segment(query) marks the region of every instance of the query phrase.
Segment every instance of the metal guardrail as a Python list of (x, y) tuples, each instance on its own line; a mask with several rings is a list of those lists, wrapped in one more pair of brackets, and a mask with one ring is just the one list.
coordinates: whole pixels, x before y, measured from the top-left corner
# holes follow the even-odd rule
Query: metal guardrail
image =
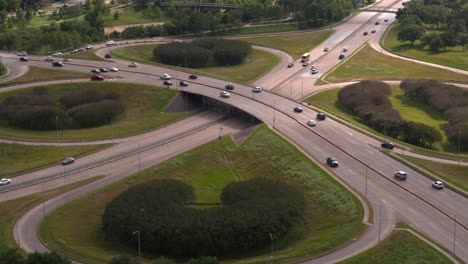
[(238, 9), (242, 6), (236, 4), (216, 3), (212, 3), (192, 2), (161, 2), (160, 6), (163, 7), (180, 7), (201, 8), (209, 8), (228, 9)]

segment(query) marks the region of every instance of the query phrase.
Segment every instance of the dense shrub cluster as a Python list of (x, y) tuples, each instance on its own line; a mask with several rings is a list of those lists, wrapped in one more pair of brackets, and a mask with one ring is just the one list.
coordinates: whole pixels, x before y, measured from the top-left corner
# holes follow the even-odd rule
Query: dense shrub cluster
[(192, 43), (171, 43), (160, 45), (153, 50), (153, 54), (157, 60), (163, 63), (171, 65), (183, 65), (187, 67), (206, 67), (213, 64), (220, 65), (234, 65), (242, 63), (249, 54), (251, 50), (251, 45), (247, 42), (236, 40), (205, 39), (191, 42)]
[(269, 245), (270, 241), (270, 233), (276, 238), (283, 237), (292, 226), (302, 221), (305, 201), (303, 195), (290, 185), (281, 182), (261, 178), (229, 184), (223, 191), (221, 197), (223, 206), (201, 209), (189, 206), (195, 197), (191, 187), (179, 181), (173, 180), (161, 180), (136, 186), (121, 194), (107, 205), (103, 218), (103, 230), (109, 239), (115, 238), (125, 243), (134, 243), (133, 232), (138, 229), (141, 233), (141, 243), (143, 251), (171, 256), (184, 256), (188, 257), (209, 256), (220, 256), (235, 252), (257, 249)]
[(26, 129), (39, 130), (52, 130), (60, 126), (61, 129), (78, 128), (98, 126), (110, 122), (112, 118), (122, 113), (124, 109), (117, 93), (108, 93), (90, 89), (68, 91), (59, 100), (62, 106), (61, 108), (52, 96), (48, 93), (47, 89), (42, 87), (14, 95), (6, 98), (0, 105), (0, 120), (5, 120), (8, 125)]
[(400, 87), (404, 90), (407, 97), (413, 100), (419, 100), (428, 105), (432, 108), (441, 113), (443, 117), (449, 121), (448, 125), (445, 129), (448, 139), (452, 144), (457, 145), (460, 143), (461, 149), (465, 151), (468, 150), (468, 92), (464, 89), (451, 85), (429, 80), (422, 80), (418, 81), (405, 81), (401, 83)]
[(338, 94), (338, 102), (358, 116), (365, 124), (380, 132), (386, 133), (388, 136), (399, 139), (408, 143), (423, 147), (430, 148), (434, 142), (441, 141), (442, 136), (436, 129), (424, 124), (406, 121), (402, 119), (399, 113), (393, 108), (388, 96), (391, 92), (391, 88), (386, 84), (382, 82), (370, 81), (362, 81), (362, 82), (350, 85), (340, 90)]

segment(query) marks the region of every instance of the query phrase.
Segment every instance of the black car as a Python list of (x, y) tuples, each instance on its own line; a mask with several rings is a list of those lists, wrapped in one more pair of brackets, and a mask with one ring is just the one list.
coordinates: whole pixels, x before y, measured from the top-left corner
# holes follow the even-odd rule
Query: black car
[(181, 81), (180, 80), (179, 85), (184, 87), (188, 86), (188, 83), (185, 81)]
[(345, 58), (345, 55), (341, 54), (340, 56), (339, 54), (339, 59), (341, 60)]
[(28, 61), (28, 58), (26, 57), (19, 57), (21, 58), (18, 60), (23, 61), (25, 62)]
[(339, 166), (338, 162), (335, 158), (331, 157), (328, 157), (327, 160), (327, 164), (332, 167), (337, 167)]
[(112, 57), (111, 54), (105, 54), (105, 56), (103, 57), (107, 58), (111, 58)]
[(326, 115), (323, 113), (318, 113), (316, 117), (318, 120), (325, 120), (326, 119)]
[(363, 35), (368, 35), (368, 33), (369, 32), (365, 31), (364, 30)]
[(288, 63), (287, 67), (290, 68), (294, 66), (294, 64), (292, 63)]
[(234, 90), (234, 85), (230, 84), (228, 84), (224, 87), (228, 90)]
[(165, 80), (163, 83), (164, 85), (171, 86), (173, 83), (169, 80)]
[(52, 62), (52, 66), (57, 67), (63, 67), (63, 63), (59, 61), (54, 61), (56, 62)]
[(100, 68), (99, 71), (102, 72), (109, 72), (109, 69), (107, 68)]
[(299, 106), (297, 106), (294, 108), (294, 112), (300, 113), (303, 112), (303, 108)]
[(92, 69), (91, 72), (94, 73), (99, 73), (102, 72), (98, 69)]
[(73, 164), (75, 160), (73, 157), (69, 157), (67, 158), (62, 161), (62, 165), (66, 165)]
[(189, 77), (191, 79), (196, 79), (199, 77), (195, 74), (190, 74)]
[(394, 144), (391, 142), (386, 141), (382, 143), (381, 146), (383, 148), (390, 149), (390, 150), (394, 148)]

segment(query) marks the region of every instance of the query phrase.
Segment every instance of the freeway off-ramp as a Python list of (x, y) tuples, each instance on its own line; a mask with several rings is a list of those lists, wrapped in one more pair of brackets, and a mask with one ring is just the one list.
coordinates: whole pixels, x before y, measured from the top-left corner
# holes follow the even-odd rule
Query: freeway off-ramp
[[(431, 188), (431, 181), (422, 175), (385, 155), (377, 147), (380, 142), (330, 119), (318, 123), (316, 127), (310, 128), (304, 124), (315, 116), (315, 112), (307, 108), (300, 115), (291, 111), (298, 103), (282, 96), (267, 92), (253, 94), (250, 87), (238, 84), (228, 99), (223, 101), (255, 116), (284, 136), (321, 165), (328, 156), (335, 156), (340, 162), (340, 166), (332, 171), (337, 177), (351, 186), (369, 200), (374, 210), (374, 222), (361, 238), (347, 247), (314, 262), (327, 263), (333, 262), (366, 249), (378, 242), (378, 233), (383, 236), (389, 232), (395, 221), (406, 222), (444, 247), (451, 250), (464, 261), (468, 261), (468, 204), (465, 198), (448, 189), (437, 191)], [(186, 79), (188, 74), (153, 66), (141, 65), (138, 68), (120, 72), (118, 76), (130, 82), (149, 83), (161, 83), (159, 75), (166, 73)], [(138, 160), (134, 155), (117, 161), (108, 163), (92, 169), (92, 174), (87, 171), (85, 175), (107, 175), (106, 180), (111, 181), (130, 175), (136, 171)], [(225, 81), (201, 76), (196, 82), (192, 82), (188, 87), (177, 87), (178, 89), (218, 99), (220, 90), (225, 86)], [(24, 243), (34, 240), (29, 235), (35, 235), (34, 225), (27, 224), (28, 214), (17, 224), (15, 236), (23, 248), (30, 250), (34, 249), (45, 250), (39, 245), (28, 245)], [(163, 160), (159, 155), (174, 149), (180, 151), (187, 147), (186, 142), (176, 141), (171, 148), (164, 148), (156, 153), (149, 151), (141, 154), (142, 161), (146, 161), (145, 166), (149, 166)], [(20, 190), (0, 194), (1, 201), (43, 190), (41, 184)], [(104, 66), (117, 63), (123, 65), (128, 63), (120, 60), (113, 62), (88, 62), (75, 60), (86, 66), (67, 64), (67, 68), (75, 68), (88, 71), (97, 64)], [(206, 140), (215, 138), (219, 129), (216, 125), (213, 132), (202, 133), (191, 139), (191, 146), (202, 144)], [(406, 170), (410, 176), (406, 182), (395, 181), (392, 176), (395, 170)], [(330, 57), (322, 61), (336, 66), (337, 60), (331, 51)], [(20, 176), (14, 179), (20, 181), (24, 177), (31, 177), (35, 179), (41, 177), (39, 172), (30, 176)], [(67, 177), (69, 181), (81, 179), (81, 172)], [(104, 158), (113, 155), (112, 151), (106, 150), (98, 154)], [(295, 73), (291, 72), (276, 80), (277, 84)], [(349, 28), (357, 27), (354, 18), (342, 25), (350, 23)], [(50, 188), (63, 184), (63, 179), (58, 179), (56, 183), (51, 183)], [(352, 50), (354, 45), (360, 46), (356, 39), (356, 43), (345, 43)], [(271, 84), (264, 83), (264, 87), (275, 87), (273, 80)], [(300, 89), (294, 89), (293, 97), (300, 93)], [(321, 45), (313, 54), (323, 51)], [(320, 69), (327, 69), (328, 66), (319, 64)], [(51, 202), (45, 206), (47, 211), (52, 206)], [(278, 71), (269, 76), (279, 76)], [(353, 32), (356, 37), (361, 32)], [(333, 50), (340, 51), (341, 46)], [(379, 219), (381, 209), (383, 213)], [(89, 191), (88, 187), (82, 187)]]

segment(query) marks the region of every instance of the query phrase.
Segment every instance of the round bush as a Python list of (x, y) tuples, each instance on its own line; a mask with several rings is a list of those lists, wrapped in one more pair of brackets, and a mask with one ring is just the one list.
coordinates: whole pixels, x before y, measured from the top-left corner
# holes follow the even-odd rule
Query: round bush
[(159, 61), (165, 64), (174, 65), (183, 65), (189, 67), (204, 67), (208, 66), (208, 64), (212, 57), (212, 53), (210, 50), (193, 45), (189, 43), (170, 43), (157, 46), (153, 51), (155, 58)]
[(117, 239), (130, 246), (134, 246), (134, 237), (132, 233), (136, 230), (140, 230), (142, 250), (152, 253), (173, 256), (195, 257), (202, 256), (219, 256), (261, 248), (270, 245), (270, 232), (276, 239), (285, 236), (292, 226), (301, 222), (305, 203), (302, 193), (286, 183), (262, 178), (258, 178), (249, 181), (230, 183), (223, 191), (221, 195), (222, 206), (202, 209), (190, 206), (193, 201), (194, 197), (191, 187), (182, 182), (174, 180), (161, 180), (136, 186), (121, 194), (107, 205), (103, 218), (103, 229), (108, 239)]
[(92, 127), (105, 124), (110, 122), (112, 118), (116, 117), (118, 115), (123, 112), (124, 108), (121, 102), (114, 100), (102, 100), (102, 101), (86, 104), (80, 105), (76, 107), (71, 109), (68, 113), (71, 118), (81, 127), (85, 128), (88, 127)]

